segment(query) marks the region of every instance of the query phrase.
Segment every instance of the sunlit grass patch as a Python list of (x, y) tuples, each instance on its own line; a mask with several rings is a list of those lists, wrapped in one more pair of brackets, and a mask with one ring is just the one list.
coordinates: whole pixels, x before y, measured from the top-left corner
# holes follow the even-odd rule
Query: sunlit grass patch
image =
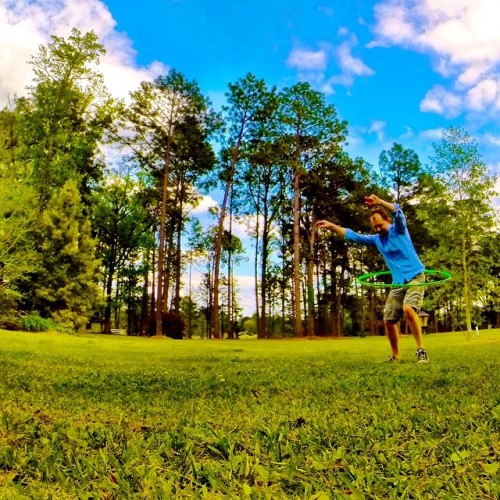
[(308, 341), (159, 341), (152, 339), (109, 336), (72, 336), (60, 334), (0, 332), (0, 393), (3, 401), (0, 422), (0, 497), (5, 498), (107, 498), (229, 497), (270, 498), (449, 498), (497, 498), (499, 494), (499, 428), (500, 418), (499, 375), (500, 331), (488, 330), (469, 340), (461, 333), (429, 335), (425, 338), (430, 357), (429, 364), (417, 364), (413, 339), (402, 338), (402, 361), (396, 365), (384, 363), (389, 346), (385, 338)]

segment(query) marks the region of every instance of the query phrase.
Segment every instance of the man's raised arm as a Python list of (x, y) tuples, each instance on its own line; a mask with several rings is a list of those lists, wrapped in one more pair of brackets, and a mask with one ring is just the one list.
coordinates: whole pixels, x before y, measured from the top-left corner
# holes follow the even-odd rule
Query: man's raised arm
[(335, 232), (340, 236), (345, 236), (346, 230), (345, 228), (337, 225), (329, 221), (325, 220), (320, 220), (315, 223), (315, 227), (321, 228), (325, 228), (331, 230)]
[(396, 211), (396, 206), (392, 203), (385, 201), (381, 199), (377, 196), (373, 194), (369, 195), (364, 200), (367, 205), (371, 207), (380, 206), (392, 213)]

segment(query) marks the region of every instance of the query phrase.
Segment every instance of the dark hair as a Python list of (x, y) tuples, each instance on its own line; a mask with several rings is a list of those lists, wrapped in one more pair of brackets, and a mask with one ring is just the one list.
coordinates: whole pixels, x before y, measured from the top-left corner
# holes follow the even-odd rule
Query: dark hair
[(381, 207), (378, 207), (371, 210), (370, 217), (370, 219), (373, 215), (378, 214), (385, 220), (390, 222), (391, 220), (391, 218), (388, 213), (385, 209)]

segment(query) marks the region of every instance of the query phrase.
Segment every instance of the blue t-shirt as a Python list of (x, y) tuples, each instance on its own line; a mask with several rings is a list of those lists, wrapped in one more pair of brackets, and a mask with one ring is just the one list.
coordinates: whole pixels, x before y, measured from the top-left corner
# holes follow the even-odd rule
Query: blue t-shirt
[(415, 250), (408, 231), (405, 217), (399, 205), (395, 204), (396, 209), (393, 213), (394, 221), (390, 226), (387, 235), (383, 236), (378, 234), (368, 235), (358, 234), (350, 229), (346, 229), (345, 239), (360, 244), (368, 246), (376, 246), (383, 257), (393, 277), (393, 284), (402, 284), (408, 282), (417, 275), (424, 271), (425, 267), (420, 260)]

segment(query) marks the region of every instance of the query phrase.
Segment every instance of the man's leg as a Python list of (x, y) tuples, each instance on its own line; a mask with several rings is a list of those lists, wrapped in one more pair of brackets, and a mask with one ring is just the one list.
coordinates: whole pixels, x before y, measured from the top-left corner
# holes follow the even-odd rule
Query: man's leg
[(400, 333), (399, 326), (399, 321), (402, 310), (402, 306), (405, 290), (398, 287), (398, 289), (391, 289), (386, 301), (384, 311), (384, 323), (392, 351), (392, 359), (390, 356), (389, 361), (399, 360), (400, 355), (399, 350), (399, 337)]
[[(421, 321), (417, 311), (419, 311), (422, 306), (424, 293), (423, 286), (417, 286), (413, 287), (409, 287), (405, 295), (403, 306), (403, 310), (417, 345), (417, 351), (416, 355), (419, 363), (426, 362), (428, 361), (428, 356), (423, 346), (423, 342)], [(426, 279), (423, 273), (414, 278), (410, 283), (421, 283)]]
[(406, 319), (414, 337), (418, 349), (423, 349), (423, 340), (422, 333), (421, 322), (420, 318), (416, 312), (412, 307), (408, 305), (404, 305), (403, 309)]
[[(423, 343), (421, 321), (417, 311), (420, 311), (423, 303), (424, 291), (424, 286), (407, 287), (403, 303), (403, 311), (406, 317), (406, 319), (414, 337), (418, 349), (423, 349)], [(414, 283), (418, 285), (426, 280), (424, 274), (420, 274), (411, 280), (410, 284)]]
[(392, 352), (393, 357), (398, 361), (400, 356), (399, 353), (399, 332), (400, 334), (398, 322), (394, 321), (384, 321), (385, 324), (389, 341), (391, 346)]

